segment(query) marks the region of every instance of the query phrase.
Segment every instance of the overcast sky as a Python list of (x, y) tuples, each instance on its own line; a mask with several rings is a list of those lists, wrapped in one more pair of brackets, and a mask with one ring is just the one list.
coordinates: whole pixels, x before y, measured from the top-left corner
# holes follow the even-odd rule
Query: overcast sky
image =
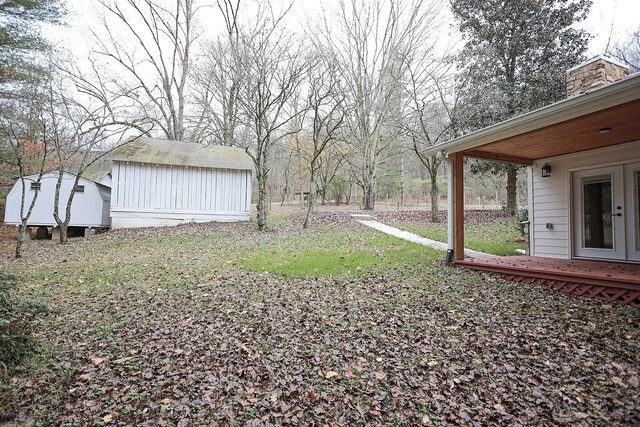
[[(579, 25), (594, 36), (590, 43), (588, 55), (593, 56), (604, 53), (608, 44), (612, 45), (616, 43), (627, 39), (629, 35), (640, 27), (640, 0), (594, 0), (590, 14), (587, 20)], [(95, 0), (66, 0), (70, 10), (69, 25), (65, 28), (56, 27), (53, 37), (56, 42), (71, 48), (79, 58), (86, 57), (88, 51), (87, 40), (87, 28), (98, 26), (99, 22), (94, 7)], [(289, 24), (292, 29), (303, 29), (306, 17), (319, 15), (322, 7), (329, 8), (336, 4), (338, 0), (297, 0), (289, 20)], [(207, 40), (216, 36), (216, 29), (220, 27), (216, 22), (217, 18), (215, 10), (211, 9), (203, 26), (204, 33), (203, 37)], [(448, 1), (442, 0), (445, 5), (445, 23), (441, 31), (445, 36), (452, 33), (450, 14), (446, 5)]]

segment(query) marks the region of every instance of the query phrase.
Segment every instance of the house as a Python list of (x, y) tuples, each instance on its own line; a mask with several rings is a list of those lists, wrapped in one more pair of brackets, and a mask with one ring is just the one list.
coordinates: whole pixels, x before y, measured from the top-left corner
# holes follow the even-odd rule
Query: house
[[(111, 164), (107, 161), (98, 161), (86, 169), (82, 174), (78, 182), (71, 208), (71, 217), (69, 225), (71, 231), (78, 228), (90, 229), (108, 227), (110, 223), (109, 207), (110, 203), (110, 172)], [(46, 233), (45, 227), (54, 227), (54, 234), (57, 224), (53, 216), (55, 192), (59, 173), (57, 169), (44, 174), (38, 184), (38, 173), (24, 177), (27, 186), (24, 203), (25, 210), (29, 208), (38, 188), (38, 194), (32, 213), (27, 222), (27, 226), (41, 228), (40, 233)], [(5, 224), (14, 225), (21, 224), (20, 210), (22, 195), (22, 180), (17, 180), (8, 193), (4, 220)], [(76, 178), (76, 172), (64, 171), (60, 191), (59, 214), (64, 221), (66, 214), (66, 205)]]
[[(640, 184), (640, 74), (629, 76), (625, 66), (600, 55), (568, 71), (567, 78), (568, 99), (435, 146), (426, 151), (427, 155), (445, 155), (451, 164), (449, 244), (455, 263), (461, 266), (498, 272), (512, 278), (538, 282), (570, 292), (638, 306), (640, 302)], [(463, 162), (466, 157), (486, 159), (528, 165), (530, 257), (514, 257), (510, 259), (464, 260), (464, 175)]]
[(112, 199), (111, 208), (112, 228), (168, 226), (191, 222), (226, 221), (244, 221), (249, 219), (251, 204), (251, 183), (253, 164), (251, 159), (244, 150), (236, 147), (206, 145), (148, 138), (138, 138), (114, 150), (112, 177)]

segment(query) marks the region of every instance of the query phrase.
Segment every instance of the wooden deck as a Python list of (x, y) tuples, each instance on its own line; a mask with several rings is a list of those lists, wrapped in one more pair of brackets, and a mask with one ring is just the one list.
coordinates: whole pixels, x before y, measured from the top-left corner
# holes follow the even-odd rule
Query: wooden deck
[(628, 305), (635, 307), (640, 307), (640, 264), (636, 264), (600, 261), (580, 260), (566, 260), (542, 257), (524, 256), (476, 258), (456, 261), (456, 265), (465, 268), (493, 272), (508, 280), (529, 284), (542, 284), (551, 289), (557, 290), (572, 294)]

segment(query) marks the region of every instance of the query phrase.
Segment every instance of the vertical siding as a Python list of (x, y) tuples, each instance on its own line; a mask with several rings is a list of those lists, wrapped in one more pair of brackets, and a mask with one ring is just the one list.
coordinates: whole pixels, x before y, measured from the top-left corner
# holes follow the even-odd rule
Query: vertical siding
[[(573, 223), (570, 219), (572, 214), (571, 203), (571, 171), (575, 169), (585, 169), (616, 164), (632, 163), (640, 159), (640, 141), (633, 142), (571, 155), (539, 160), (532, 168), (530, 199), (533, 210), (531, 226), (532, 250), (532, 255), (562, 258), (570, 258), (572, 254), (572, 229)], [(544, 178), (540, 177), (541, 167), (547, 162), (552, 166), (552, 173), (550, 177)], [(546, 223), (552, 223), (553, 229), (546, 229)]]
[(247, 171), (152, 165), (127, 162), (114, 162), (114, 182), (113, 207), (146, 211), (186, 211), (209, 212), (248, 212), (250, 207), (250, 187), (251, 173)]
[[(108, 189), (103, 187), (104, 194), (101, 194), (98, 185), (81, 177), (79, 184), (85, 186), (85, 191), (81, 193), (76, 192), (72, 204), (70, 226), (104, 226), (109, 225), (108, 216), (104, 218), (103, 211), (104, 203), (108, 201)], [(32, 213), (28, 221), (29, 225), (55, 226), (56, 222), (53, 216), (55, 192), (58, 175), (58, 171), (45, 174), (42, 178), (41, 185)], [(18, 180), (8, 194), (4, 220), (9, 223), (16, 224), (21, 222), (20, 213), (20, 204), (22, 196), (22, 182)], [(65, 173), (60, 188), (59, 212), (60, 218), (64, 220), (66, 215), (66, 207), (75, 179), (74, 175)], [(25, 193), (25, 214), (36, 192), (30, 189), (30, 181), (27, 181), (27, 189)], [(30, 176), (35, 180), (36, 176)]]

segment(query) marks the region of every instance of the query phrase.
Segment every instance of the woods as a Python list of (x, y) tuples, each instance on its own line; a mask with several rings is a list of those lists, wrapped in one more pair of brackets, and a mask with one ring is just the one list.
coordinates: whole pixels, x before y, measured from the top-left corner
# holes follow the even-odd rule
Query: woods
[[(42, 36), (7, 39), (5, 53), (20, 43), (37, 54), (31, 55), (31, 69), (38, 69), (49, 100), (39, 108), (52, 119), (51, 134), (37, 137), (61, 172), (71, 158), (86, 168), (85, 157), (95, 158), (94, 151), (107, 152), (131, 137), (148, 136), (209, 144), (233, 145), (243, 148), (254, 161), (258, 228), (267, 229), (270, 203), (307, 199), (305, 226), (310, 224), (315, 203), (349, 203), (370, 211), (378, 201), (399, 206), (424, 202), (431, 210), (433, 221), (438, 220), (446, 174), (441, 159), (422, 155), (424, 148), (561, 99), (565, 70), (584, 58), (588, 34), (571, 26), (585, 18), (591, 1), (552, 0), (510, 2), (506, 10), (490, 0), (451, 1), (449, 5), (426, 0), (343, 0), (301, 20), (296, 2), (255, 2), (236, 0), (163, 2), (154, 0), (116, 2), (100, 1), (96, 4), (100, 25), (92, 27), (86, 38), (90, 49), (85, 59), (64, 50), (49, 51)], [(470, 204), (504, 206), (506, 214), (513, 216), (524, 198), (520, 166), (471, 160), (467, 167), (480, 175), (468, 183)], [(3, 9), (10, 29), (34, 21), (56, 23), (64, 21), (64, 10), (55, 2), (28, 3), (33, 13), (18, 17), (8, 6)], [(464, 41), (461, 47), (442, 35), (450, 12)], [(616, 47), (632, 56), (633, 42)], [(219, 31), (213, 33), (205, 20), (220, 22)]]

